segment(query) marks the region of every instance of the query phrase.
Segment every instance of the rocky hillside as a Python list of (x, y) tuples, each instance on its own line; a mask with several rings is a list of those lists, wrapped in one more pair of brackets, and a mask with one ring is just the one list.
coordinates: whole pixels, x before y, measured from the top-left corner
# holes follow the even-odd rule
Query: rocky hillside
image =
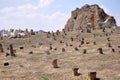
[(78, 9), (80, 8), (76, 8), (76, 10), (72, 11), (71, 16), (67, 22), (66, 26), (65, 24), (65, 29), (68, 30), (77, 30), (82, 29), (88, 27), (92, 26), (91, 27), (93, 28), (97, 26), (99, 22), (108, 23), (109, 23), (110, 27), (115, 26), (116, 26), (116, 22), (113, 16), (111, 16), (105, 13), (104, 10), (97, 5), (96, 4), (94, 5), (89, 5), (88, 4), (84, 5), (82, 8)]

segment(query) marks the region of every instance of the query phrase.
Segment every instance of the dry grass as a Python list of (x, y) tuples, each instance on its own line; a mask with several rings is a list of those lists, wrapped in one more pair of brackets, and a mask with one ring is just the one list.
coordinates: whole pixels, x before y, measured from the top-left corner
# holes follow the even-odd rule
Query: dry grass
[[(66, 37), (65, 38), (57, 37), (57, 40), (55, 41), (51, 38), (46, 39), (46, 33), (40, 34), (38, 34), (29, 38), (21, 39), (13, 39), (1, 41), (4, 45), (4, 48), (5, 50), (9, 43), (11, 43), (14, 45), (14, 49), (16, 49), (17, 53), (16, 52), (17, 57), (9, 57), (11, 56), (6, 57), (5, 54), (0, 53), (0, 80), (87, 80), (88, 72), (92, 71), (96, 71), (97, 73), (97, 77), (100, 78), (102, 79), (100, 80), (120, 80), (120, 55), (118, 51), (120, 50), (120, 49), (116, 47), (119, 45), (120, 34), (116, 33), (116, 32), (110, 36), (112, 44), (112, 45), (117, 51), (114, 53), (112, 53), (110, 48), (107, 47), (107, 43), (106, 36), (100, 30), (96, 30), (89, 34), (88, 33), (68, 32)], [(85, 38), (85, 42), (89, 40), (90, 44), (85, 44), (80, 47), (78, 47), (80, 43), (79, 40), (77, 40), (83, 37)], [(79, 70), (78, 72), (82, 74), (79, 76), (73, 76), (73, 73), (72, 68), (76, 68), (75, 67), (79, 68)], [(59, 68), (53, 68), (52, 63), (52, 62), (54, 59), (58, 59), (58, 64)], [(46, 51), (49, 50), (49, 44), (51, 43), (53, 48), (57, 48), (57, 50), (51, 50), (50, 53), (52, 54), (48, 55), (47, 56)], [(100, 53), (96, 50), (100, 47), (104, 48), (103, 49), (104, 54), (98, 54)], [(64, 46), (64, 43), (61, 43), (59, 42), (60, 40), (69, 42), (68, 43), (68, 46)], [(103, 35), (103, 37), (101, 37), (99, 36), (94, 38), (92, 34), (94, 33), (99, 35)], [(8, 66), (4, 66), (3, 63), (5, 62), (9, 62), (10, 65)], [(87, 53), (85, 54), (82, 53), (83, 49), (87, 49)], [(20, 50), (19, 48), (20, 46), (24, 46), (24, 49)], [(79, 48), (79, 51), (75, 51), (74, 48), (77, 47)], [(70, 41), (70, 38), (72, 37), (76, 40), (73, 41)], [(65, 52), (61, 52), (62, 47), (63, 48), (65, 48)], [(75, 38), (76, 34), (77, 35), (80, 34), (78, 38), (78, 39), (76, 39)], [(93, 45), (93, 43), (95, 40), (97, 45)], [(43, 45), (37, 45), (37, 43), (43, 43)], [(30, 51), (33, 51), (33, 54), (29, 54)], [(69, 46), (69, 44), (71, 44), (74, 46)], [(36, 48), (34, 47), (32, 47), (32, 45), (36, 46)], [(9, 52), (7, 49), (5, 52)], [(63, 34), (62, 31), (61, 34)], [(109, 34), (109, 29), (108, 32)], [(30, 43), (28, 42), (31, 41)]]

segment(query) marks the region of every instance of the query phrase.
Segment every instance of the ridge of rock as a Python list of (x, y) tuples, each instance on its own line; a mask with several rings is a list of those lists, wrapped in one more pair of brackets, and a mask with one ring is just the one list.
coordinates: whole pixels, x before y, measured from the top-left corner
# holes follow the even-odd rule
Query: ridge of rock
[(85, 4), (87, 5), (82, 6), (84, 7), (78, 8), (76, 8), (73, 12), (72, 10), (71, 16), (68, 20), (65, 26), (65, 30), (76, 30), (83, 29), (87, 27), (89, 26), (87, 25), (91, 25), (93, 29), (94, 28), (99, 24), (97, 23), (101, 22), (105, 23), (109, 22), (109, 24), (112, 28), (112, 26), (116, 26), (116, 22), (113, 16), (111, 16), (105, 13), (103, 9), (98, 6), (97, 4), (91, 5)]

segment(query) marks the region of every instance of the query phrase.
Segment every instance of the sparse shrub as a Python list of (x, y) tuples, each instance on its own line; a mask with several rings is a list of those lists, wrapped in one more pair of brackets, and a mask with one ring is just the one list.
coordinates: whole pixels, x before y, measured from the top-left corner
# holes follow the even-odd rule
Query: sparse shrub
[(101, 21), (99, 23), (98, 21), (98, 26), (100, 29), (107, 28), (111, 28), (112, 27), (110, 22), (103, 23), (105, 22)]
[(43, 80), (50, 80), (46, 77), (43, 77), (42, 75)]
[(101, 21), (99, 23), (98, 21), (98, 26), (101, 30), (103, 27), (103, 22)]

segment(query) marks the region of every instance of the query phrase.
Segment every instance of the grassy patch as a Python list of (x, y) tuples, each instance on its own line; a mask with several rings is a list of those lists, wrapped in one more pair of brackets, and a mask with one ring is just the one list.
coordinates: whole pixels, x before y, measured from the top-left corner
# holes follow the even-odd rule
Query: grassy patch
[(46, 77), (44, 76), (40, 77), (44, 80), (50, 80)]

